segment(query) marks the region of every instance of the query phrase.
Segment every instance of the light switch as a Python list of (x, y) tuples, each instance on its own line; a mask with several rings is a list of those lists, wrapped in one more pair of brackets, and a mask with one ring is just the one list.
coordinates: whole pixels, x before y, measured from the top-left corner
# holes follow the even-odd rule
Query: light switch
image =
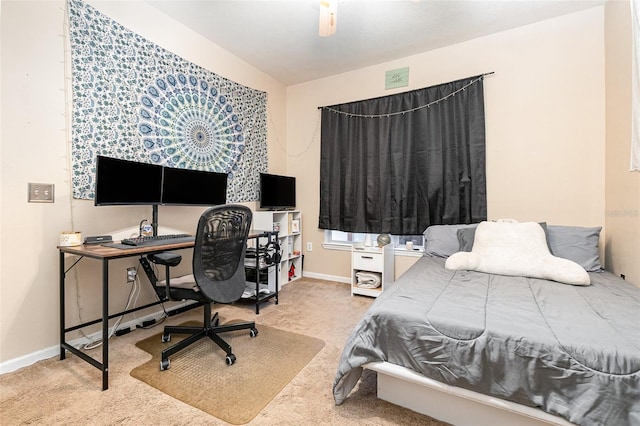
[(28, 183), (28, 202), (45, 203), (54, 203), (54, 184), (32, 183)]

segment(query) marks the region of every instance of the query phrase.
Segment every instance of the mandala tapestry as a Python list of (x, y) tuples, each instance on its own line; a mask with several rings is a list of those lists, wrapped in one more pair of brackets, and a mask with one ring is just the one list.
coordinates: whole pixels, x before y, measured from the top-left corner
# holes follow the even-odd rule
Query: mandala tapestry
[(227, 202), (245, 202), (258, 200), (259, 173), (267, 171), (267, 135), (266, 112), (267, 94), (231, 81), (189, 62), (141, 37), (79, 0), (69, 0), (69, 27), (73, 78), (72, 163), (73, 197), (81, 199), (93, 199), (95, 194), (95, 160), (98, 155), (173, 167), (228, 173)]

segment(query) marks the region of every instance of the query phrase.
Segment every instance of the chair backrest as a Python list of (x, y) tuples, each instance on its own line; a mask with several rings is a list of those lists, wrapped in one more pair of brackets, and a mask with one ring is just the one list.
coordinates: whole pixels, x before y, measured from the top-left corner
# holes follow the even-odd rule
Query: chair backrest
[(238, 300), (244, 291), (246, 282), (245, 277), (244, 261), (246, 244), (252, 220), (252, 212), (248, 207), (232, 204), (227, 204), (209, 208), (200, 217), (196, 233), (193, 260), (193, 271), (196, 282), (202, 293), (210, 300), (221, 303), (228, 303)]

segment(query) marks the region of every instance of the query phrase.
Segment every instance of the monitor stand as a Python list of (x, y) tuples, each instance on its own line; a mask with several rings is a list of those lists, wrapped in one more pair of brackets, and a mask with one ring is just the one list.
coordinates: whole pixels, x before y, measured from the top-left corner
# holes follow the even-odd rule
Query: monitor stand
[(153, 231), (153, 236), (158, 236), (158, 205), (153, 205), (152, 208), (152, 223), (151, 223)]

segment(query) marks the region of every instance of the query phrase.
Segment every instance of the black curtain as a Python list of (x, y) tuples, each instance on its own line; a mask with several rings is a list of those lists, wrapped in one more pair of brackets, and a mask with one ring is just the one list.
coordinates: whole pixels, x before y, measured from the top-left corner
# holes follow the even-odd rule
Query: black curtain
[(485, 129), (483, 87), (483, 75), (408, 92), (322, 108), (321, 128), (320, 203), (319, 228), (324, 229), (370, 233), (390, 233), (396, 235), (419, 235), (431, 224), (475, 223), (486, 219)]

